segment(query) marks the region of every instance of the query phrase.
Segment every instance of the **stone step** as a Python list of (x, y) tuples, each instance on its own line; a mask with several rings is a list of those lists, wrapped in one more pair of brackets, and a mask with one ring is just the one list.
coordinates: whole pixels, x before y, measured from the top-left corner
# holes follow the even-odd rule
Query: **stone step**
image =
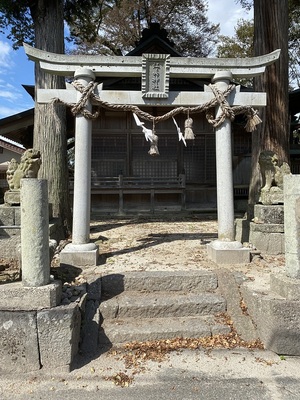
[(114, 296), (124, 291), (147, 291), (151, 292), (158, 291), (193, 291), (197, 292), (210, 291), (214, 291), (218, 285), (217, 276), (214, 272), (203, 270), (193, 270), (191, 271), (139, 271), (127, 272), (123, 274), (114, 274), (104, 275), (101, 280), (101, 284), (102, 290), (106, 296)]
[(196, 316), (221, 313), (226, 311), (226, 301), (222, 296), (212, 293), (196, 293), (174, 292), (157, 292), (147, 293), (126, 291), (117, 296), (107, 300), (103, 300), (100, 305), (100, 312), (103, 320), (117, 318), (154, 318), (175, 317)]
[(169, 339), (181, 337), (186, 338), (191, 338), (210, 337), (217, 334), (228, 334), (230, 331), (230, 327), (221, 323), (218, 319), (213, 316), (194, 316), (190, 317), (176, 317), (135, 319), (137, 318), (115, 319), (105, 320), (100, 328), (99, 337), (99, 343), (101, 347), (109, 345), (118, 346), (116, 345), (137, 341), (145, 341), (152, 340)]

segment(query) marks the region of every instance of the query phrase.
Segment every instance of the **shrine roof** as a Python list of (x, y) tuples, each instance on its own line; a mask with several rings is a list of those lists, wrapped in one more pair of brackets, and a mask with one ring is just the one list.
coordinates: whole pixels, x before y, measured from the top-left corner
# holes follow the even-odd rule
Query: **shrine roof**
[(175, 46), (174, 42), (170, 41), (168, 37), (167, 31), (165, 29), (161, 29), (159, 23), (151, 23), (149, 29), (147, 28), (143, 30), (141, 39), (136, 43), (136, 48), (130, 52), (125, 56), (139, 56), (145, 53), (158, 54), (169, 54), (172, 56), (179, 57), (183, 56), (173, 47)]
[(0, 147), (2, 147), (6, 149), (14, 152), (18, 154), (23, 154), (24, 150), (25, 152), (25, 147), (21, 144), (4, 136), (0, 135)]

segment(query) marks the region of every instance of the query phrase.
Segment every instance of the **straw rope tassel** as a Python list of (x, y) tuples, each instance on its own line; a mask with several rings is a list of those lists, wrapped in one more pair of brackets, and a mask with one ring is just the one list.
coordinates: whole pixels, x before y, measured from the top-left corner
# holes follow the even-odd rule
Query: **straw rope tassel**
[(185, 122), (184, 127), (185, 125), (184, 136), (185, 140), (194, 140), (195, 138), (192, 127), (193, 127), (193, 119), (189, 117), (189, 113), (188, 111), (188, 116)]
[(155, 133), (155, 123), (153, 119), (153, 127), (151, 139), (152, 140), (150, 146), (150, 150), (148, 152), (151, 156), (155, 156), (160, 155), (158, 148), (158, 137)]

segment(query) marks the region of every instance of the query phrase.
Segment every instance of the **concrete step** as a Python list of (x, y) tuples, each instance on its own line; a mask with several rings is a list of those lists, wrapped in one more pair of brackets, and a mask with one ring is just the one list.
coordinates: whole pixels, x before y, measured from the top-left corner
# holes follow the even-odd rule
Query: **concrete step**
[(189, 271), (141, 271), (127, 272), (123, 274), (110, 274), (102, 277), (101, 282), (102, 291), (105, 296), (111, 297), (121, 293), (124, 291), (147, 291), (151, 292), (158, 291), (193, 291), (197, 292), (206, 291), (214, 291), (217, 287), (218, 281), (217, 276), (214, 272), (202, 270), (193, 270)]
[(230, 327), (221, 323), (213, 316), (194, 316), (192, 317), (179, 317), (157, 318), (150, 318), (138, 319), (134, 318), (118, 319), (113, 319), (105, 320), (100, 328), (99, 337), (99, 342), (100, 346), (112, 345), (115, 346), (134, 341), (142, 341), (177, 338), (179, 337), (190, 338), (210, 337), (217, 334), (228, 334), (230, 331)]
[(212, 293), (197, 293), (175, 292), (160, 292), (145, 293), (141, 292), (125, 291), (119, 295), (107, 300), (102, 301), (100, 305), (100, 311), (103, 320), (117, 318), (153, 318), (176, 317), (196, 316), (223, 313), (226, 309), (226, 301), (222, 296)]

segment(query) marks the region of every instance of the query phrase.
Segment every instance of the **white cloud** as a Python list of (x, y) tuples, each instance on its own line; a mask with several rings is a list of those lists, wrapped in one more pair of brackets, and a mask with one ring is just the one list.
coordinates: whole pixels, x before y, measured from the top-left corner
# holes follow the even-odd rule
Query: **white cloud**
[[(0, 119), (17, 114), (28, 109), (28, 107), (5, 106), (0, 104)], [(0, 130), (0, 135), (1, 133), (1, 128)]]
[[(32, 100), (27, 100), (23, 95), (22, 91), (15, 86), (2, 80), (0, 80), (0, 119), (19, 113), (28, 109), (34, 106)], [(0, 133), (1, 135), (1, 128)]]
[(6, 42), (4, 42), (0, 40), (0, 67), (4, 68), (8, 68), (12, 66), (13, 64), (13, 62), (11, 56), (12, 49), (10, 45)]
[(235, 33), (234, 29), (236, 26), (238, 20), (242, 18), (247, 19), (251, 19), (253, 16), (253, 10), (247, 13), (241, 6), (241, 5), (236, 3), (236, 0), (226, 0), (226, 2), (223, 0), (215, 0), (208, 3), (208, 13), (207, 13), (209, 21), (216, 24), (219, 23), (220, 25), (220, 34), (228, 36), (233, 36)]
[(15, 91), (2, 90), (1, 88), (0, 93), (0, 97), (4, 98), (9, 101), (16, 101), (18, 99), (22, 98), (21, 94)]

